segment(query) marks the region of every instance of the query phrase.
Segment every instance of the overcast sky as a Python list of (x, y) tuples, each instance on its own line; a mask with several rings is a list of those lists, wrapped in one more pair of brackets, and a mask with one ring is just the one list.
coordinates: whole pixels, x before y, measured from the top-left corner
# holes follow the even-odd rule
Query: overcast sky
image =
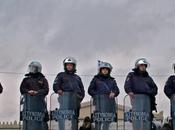
[[(46, 75), (49, 74), (55, 74), (62, 70), (62, 60), (67, 56), (72, 56), (76, 58), (78, 62), (78, 74), (83, 75), (94, 75), (97, 71), (97, 60), (102, 60), (110, 62), (114, 68), (113, 73), (118, 83), (121, 93), (119, 97), (119, 103), (121, 104), (125, 94), (123, 87), (125, 76), (132, 68), (136, 59), (142, 57), (147, 58), (151, 65), (149, 69), (150, 74), (155, 75), (164, 75), (160, 77), (153, 77), (159, 88), (159, 93), (157, 97), (158, 109), (159, 111), (164, 110), (167, 116), (169, 112), (169, 102), (163, 92), (163, 86), (169, 75), (173, 73), (172, 65), (175, 61), (175, 35), (175, 0), (89, 0), (0, 0), (0, 72), (19, 72), (26, 73), (28, 64), (33, 60), (37, 60), (41, 62), (43, 66), (43, 73), (45, 73), (50, 85), (50, 92), (52, 92), (52, 86), (55, 75)], [(19, 96), (19, 87), (21, 80), (25, 77), (22, 75), (9, 75), (1, 73), (0, 76), (0, 80), (4, 88), (4, 93), (0, 97), (0, 120), (18, 120)], [(90, 76), (82, 76), (86, 91), (92, 77)], [(84, 101), (89, 100), (89, 96), (87, 95)], [(116, 75), (123, 75), (120, 77)]]

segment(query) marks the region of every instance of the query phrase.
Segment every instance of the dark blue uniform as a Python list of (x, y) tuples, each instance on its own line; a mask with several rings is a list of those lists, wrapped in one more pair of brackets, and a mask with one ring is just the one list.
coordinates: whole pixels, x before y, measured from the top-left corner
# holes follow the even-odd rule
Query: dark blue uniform
[(157, 87), (153, 80), (149, 75), (147, 72), (141, 73), (140, 73), (138, 69), (133, 69), (133, 72), (130, 72), (127, 77), (125, 83), (124, 87), (126, 92), (126, 93), (133, 92), (135, 94), (147, 94), (151, 96), (153, 96), (157, 95), (158, 88)]
[(170, 76), (167, 81), (164, 88), (164, 92), (168, 98), (171, 98), (174, 93), (175, 95), (175, 76), (173, 75), (174, 76)]
[(114, 78), (109, 76), (105, 77), (107, 76), (103, 76), (99, 74), (99, 75), (94, 76), (94, 77), (91, 82), (89, 87), (88, 90), (89, 95), (93, 96), (96, 95), (100, 95), (107, 94), (107, 95), (111, 93), (112, 92), (114, 92), (116, 97), (117, 95), (118, 97), (119, 91), (119, 90), (116, 82)]
[[(23, 127), (28, 130), (28, 129), (32, 129), (40, 127), (40, 130), (48, 130), (48, 128), (47, 121), (49, 120), (49, 116), (47, 110), (47, 105), (45, 99), (49, 91), (49, 87), (48, 82), (44, 75), (41, 73), (29, 73), (24, 76), (26, 76), (23, 80), (20, 87), (20, 91), (23, 96), (24, 94), (24, 101), (23, 106), (24, 104), (23, 111), (24, 112), (28, 111), (28, 109), (32, 112), (41, 112), (45, 114), (44, 120), (40, 122), (36, 121), (26, 120), (24, 118), (23, 123)], [(37, 96), (28, 96), (28, 91), (29, 91), (32, 90), (39, 92), (35, 95)], [(38, 105), (38, 106), (36, 105), (37, 103)]]
[(59, 91), (57, 90), (62, 90), (64, 92), (74, 92), (78, 94), (83, 99), (85, 95), (84, 87), (80, 77), (77, 75), (73, 73), (63, 72), (62, 72), (58, 74), (54, 82), (53, 87), (54, 92), (56, 93)]
[(2, 93), (3, 89), (3, 88), (0, 82), (0, 93)]
[(37, 96), (38, 95), (42, 95), (46, 96), (47, 95), (49, 91), (49, 87), (48, 82), (44, 75), (42, 73), (38, 73), (34, 74), (30, 73), (25, 75), (26, 76), (23, 80), (21, 84), (20, 89), (21, 94), (26, 94), (29, 92), (27, 91), (33, 90), (38, 92)]
[(3, 89), (3, 88), (0, 82), (0, 93), (2, 93)]

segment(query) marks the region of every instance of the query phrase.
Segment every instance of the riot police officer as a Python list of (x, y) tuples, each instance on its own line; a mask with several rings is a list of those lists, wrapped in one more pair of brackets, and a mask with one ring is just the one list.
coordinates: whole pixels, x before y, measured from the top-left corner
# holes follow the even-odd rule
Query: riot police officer
[[(171, 99), (171, 98), (175, 93), (175, 75), (171, 75), (168, 79), (166, 83), (164, 88), (164, 92), (169, 99)], [(173, 66), (174, 72), (175, 70), (175, 64), (174, 62)]]
[(115, 78), (111, 77), (111, 74), (110, 76), (113, 67), (112, 67), (110, 63), (99, 61), (98, 70), (98, 74), (94, 76), (94, 77), (91, 82), (89, 87), (88, 90), (89, 95), (93, 96), (92, 97), (96, 95), (100, 95), (104, 94), (109, 96), (111, 98), (117, 97), (119, 94), (119, 89), (115, 80)]
[[(20, 89), (21, 94), (24, 96), (24, 102), (23, 119), (23, 130), (30, 130), (34, 129), (47, 130), (48, 128), (47, 124), (48, 118), (47, 105), (45, 101), (45, 97), (46, 97), (49, 91), (49, 87), (48, 82), (44, 75), (42, 73), (42, 67), (40, 63), (36, 61), (34, 61), (30, 63), (28, 67), (29, 73), (26, 74), (21, 84)], [(24, 114), (25, 116), (27, 112), (40, 112), (44, 115), (42, 119), (40, 121), (34, 120), (30, 120), (26, 119), (29, 117), (24, 117)], [(39, 118), (38, 116), (37, 118)]]
[[(171, 113), (170, 111), (172, 119), (171, 122), (173, 129), (175, 129), (175, 116), (174, 118), (175, 106), (174, 108), (175, 104), (175, 100), (174, 96), (175, 92), (175, 75), (171, 75), (166, 82), (165, 86), (164, 87), (164, 91), (165, 95), (169, 98), (171, 103), (171, 108), (170, 106), (171, 110), (170, 108)], [(174, 73), (175, 71), (175, 64), (174, 62), (173, 67)]]
[[(76, 99), (72, 99), (75, 100), (76, 100), (76, 105), (75, 107), (76, 115), (76, 119), (72, 120), (73, 126), (72, 124), (72, 129), (78, 129), (78, 120), (75, 125), (74, 121), (78, 119), (80, 110), (80, 104), (83, 99), (85, 95), (84, 87), (81, 78), (76, 74), (76, 67), (77, 63), (75, 59), (72, 57), (68, 57), (64, 59), (63, 64), (64, 68), (64, 72), (60, 72), (56, 77), (54, 82), (53, 87), (54, 92), (58, 94), (60, 98), (59, 98), (60, 100), (63, 95), (64, 97), (64, 93), (73, 93), (70, 95), (76, 95)], [(62, 109), (68, 109), (65, 107), (67, 106), (63, 104), (66, 103), (63, 101), (60, 105), (60, 109), (62, 106)], [(60, 123), (59, 127), (61, 128), (59, 129), (64, 129), (64, 126), (60, 126), (64, 124), (65, 123)], [(71, 104), (74, 105), (75, 105), (75, 104)], [(62, 119), (61, 121), (63, 121)]]
[[(155, 83), (152, 78), (147, 71), (147, 66), (148, 68), (149, 64), (145, 58), (139, 58), (135, 63), (135, 67), (132, 72), (130, 72), (127, 76), (124, 87), (125, 91), (129, 96), (131, 100), (132, 110), (133, 111), (143, 111), (147, 110), (145, 116), (147, 123), (145, 123), (143, 130), (151, 129), (151, 123), (153, 119), (154, 115), (153, 117), (152, 111), (157, 111), (156, 108), (156, 101), (155, 103), (156, 98), (155, 97), (157, 94), (158, 89), (156, 84)], [(139, 120), (135, 120), (131, 123), (133, 123), (133, 127), (134, 129), (138, 129), (141, 125), (142, 120), (138, 121)], [(143, 109), (142, 108), (144, 107), (139, 106), (141, 102), (144, 104), (144, 101), (147, 108)], [(148, 117), (147, 118), (147, 113), (150, 116)]]
[(0, 82), (0, 93), (4, 92), (3, 91), (3, 88)]
[[(117, 108), (115, 101), (115, 96), (116, 98), (119, 94), (119, 89), (115, 80), (111, 75), (112, 68), (111, 64), (106, 62), (100, 61), (98, 61), (98, 74), (94, 76), (94, 77), (91, 82), (89, 87), (88, 90), (89, 95), (91, 95), (93, 99), (93, 104), (95, 108), (95, 111), (91, 114), (93, 114), (93, 122), (95, 122), (95, 129), (98, 130), (109, 130), (110, 123), (115, 122), (115, 119), (113, 118), (109, 121), (105, 120), (109, 117), (97, 116), (97, 117), (94, 115), (102, 115), (105, 113), (111, 113), (115, 115)], [(100, 121), (100, 120), (104, 120), (105, 121)], [(109, 118), (110, 120), (110, 117)]]
[(72, 57), (68, 57), (64, 59), (63, 64), (64, 68), (64, 72), (60, 72), (57, 76), (54, 82), (53, 87), (54, 92), (60, 95), (61, 95), (65, 92), (73, 92), (77, 93), (77, 95), (80, 99), (82, 101), (85, 95), (84, 87), (80, 77), (76, 74), (75, 75), (76, 71), (76, 67), (77, 63), (75, 59)]
[(157, 94), (158, 89), (156, 84), (155, 83), (152, 78), (147, 71), (147, 66), (148, 68), (149, 64), (145, 58), (141, 58), (137, 60), (135, 64), (135, 69), (134, 67), (133, 72), (130, 72), (127, 77), (125, 82), (124, 89), (125, 87), (125, 92), (130, 96), (131, 100), (134, 98), (134, 94), (144, 94), (155, 97)]
[(21, 94), (28, 94), (33, 96), (38, 95), (42, 95), (46, 96), (48, 94), (49, 90), (48, 82), (44, 75), (41, 73), (42, 67), (40, 63), (36, 61), (34, 61), (30, 63), (28, 68), (29, 72), (29, 73), (24, 76), (26, 76), (23, 80), (21, 84), (20, 89)]

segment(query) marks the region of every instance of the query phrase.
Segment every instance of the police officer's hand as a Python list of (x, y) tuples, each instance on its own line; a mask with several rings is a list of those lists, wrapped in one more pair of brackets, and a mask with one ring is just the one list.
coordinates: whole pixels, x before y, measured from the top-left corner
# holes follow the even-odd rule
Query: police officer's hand
[(129, 92), (128, 94), (130, 98), (131, 102), (132, 105), (133, 103), (134, 97), (134, 93), (133, 92)]
[(115, 97), (115, 93), (113, 92), (112, 92), (109, 94), (109, 98), (114, 98)]
[(134, 97), (134, 93), (133, 92), (129, 92), (128, 94), (131, 99), (135, 98)]
[(38, 92), (37, 91), (33, 91), (33, 94), (34, 96), (38, 94)]
[(33, 90), (31, 90), (27, 92), (29, 93), (28, 94), (32, 96), (36, 95), (38, 92)]
[(31, 90), (27, 92), (29, 93), (27, 94), (32, 95), (33, 94), (33, 90)]
[(63, 91), (62, 90), (58, 90), (57, 93), (58, 94), (61, 96), (63, 95)]

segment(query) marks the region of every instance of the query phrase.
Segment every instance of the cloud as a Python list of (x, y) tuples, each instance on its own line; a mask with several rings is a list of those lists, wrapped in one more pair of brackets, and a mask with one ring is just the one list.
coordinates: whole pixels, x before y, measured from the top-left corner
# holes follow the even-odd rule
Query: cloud
[[(114, 74), (126, 75), (132, 68), (135, 60), (139, 57), (146, 57), (151, 63), (150, 73), (155, 74), (163, 74), (168, 75), (172, 73), (171, 66), (175, 59), (174, 56), (175, 41), (174, 37), (175, 29), (175, 20), (174, 9), (175, 1), (171, 1), (157, 0), (153, 1), (149, 0), (93, 0), (50, 0), (19, 0), (5, 1), (0, 1), (0, 49), (0, 71), (26, 72), (28, 63), (32, 60), (39, 60), (43, 65), (44, 73), (56, 73), (62, 70), (62, 61), (65, 57), (70, 55), (75, 57), (78, 61), (78, 73), (83, 74), (92, 74), (90, 75), (96, 74), (97, 60), (103, 60), (111, 62), (114, 67)], [(9, 118), (17, 119), (16, 111), (17, 111), (19, 95), (19, 86), (23, 76), (21, 75), (8, 75), (0, 74), (2, 84), (4, 84), (5, 90), (4, 94), (0, 96), (0, 102), (4, 107), (0, 109), (4, 113), (14, 113), (13, 116)], [(166, 103), (168, 105), (168, 101), (163, 92), (163, 86), (167, 76), (160, 78), (156, 78), (156, 81), (159, 85), (160, 94), (158, 96), (158, 106), (159, 110), (162, 110), (162, 104)], [(121, 90), (121, 96), (119, 96), (119, 102), (122, 103), (122, 99), (125, 94), (123, 88), (123, 83), (126, 77), (116, 77)], [(92, 77), (82, 77), (87, 90), (89, 82)], [(54, 76), (47, 75), (51, 89)], [(169, 112), (169, 107), (164, 108), (167, 115)], [(13, 108), (10, 106), (13, 101)], [(2, 117), (5, 119), (10, 120), (7, 116), (7, 118)], [(13, 99), (10, 95), (14, 95)]]

